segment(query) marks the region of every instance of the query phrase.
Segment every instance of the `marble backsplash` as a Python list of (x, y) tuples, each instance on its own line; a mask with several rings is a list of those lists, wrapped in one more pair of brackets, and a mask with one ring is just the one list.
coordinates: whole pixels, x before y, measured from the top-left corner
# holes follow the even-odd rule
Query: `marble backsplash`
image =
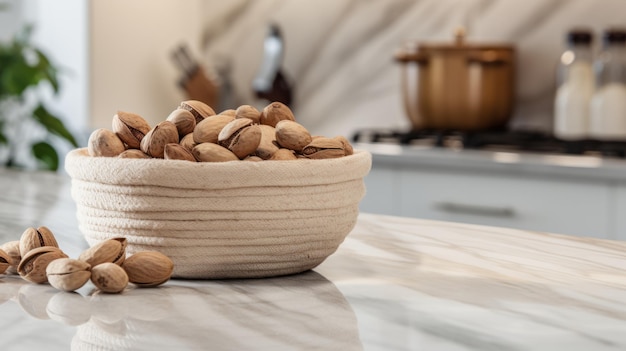
[(268, 23), (276, 23), (282, 28), (285, 41), (284, 71), (295, 86), (294, 110), (299, 121), (317, 135), (351, 134), (353, 130), (366, 127), (408, 128), (409, 124), (404, 112), (401, 97), (399, 67), (393, 60), (393, 53), (406, 41), (451, 41), (454, 29), (462, 25), (468, 29), (468, 40), (483, 43), (513, 43), (516, 47), (518, 56), (515, 112), (510, 124), (513, 129), (550, 130), (552, 125), (552, 105), (556, 63), (564, 45), (564, 36), (567, 30), (576, 26), (591, 27), (598, 35), (603, 28), (622, 24), (626, 3), (620, 0), (530, 0), (521, 2), (516, 0), (394, 0), (386, 1), (338, 0), (304, 0), (300, 1), (272, 0), (255, 1), (239, 0), (226, 2), (212, 0), (204, 2), (205, 46), (204, 64), (223, 75), (232, 84), (231, 99), (238, 104), (254, 102), (261, 106), (265, 103), (254, 96), (250, 84), (256, 74), (262, 58), (262, 44)]

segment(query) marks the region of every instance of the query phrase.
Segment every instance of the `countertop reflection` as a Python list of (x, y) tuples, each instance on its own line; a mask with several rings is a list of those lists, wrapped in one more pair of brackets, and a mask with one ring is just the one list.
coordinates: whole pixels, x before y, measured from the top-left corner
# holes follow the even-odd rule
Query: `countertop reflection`
[[(243, 350), (251, 349), (266, 350), (362, 350), (355, 314), (342, 294), (332, 283), (316, 272), (310, 271), (296, 276), (265, 279), (195, 282), (173, 281), (159, 288), (148, 289), (129, 287), (121, 295), (103, 294), (93, 288), (90, 284), (76, 293), (59, 292), (48, 285), (30, 284), (15, 276), (5, 277), (0, 285), (0, 296), (2, 303), (17, 305), (24, 316), (49, 322), (41, 328), (52, 330), (76, 330), (70, 339), (64, 340), (74, 350)], [(22, 337), (37, 335), (37, 330), (30, 329), (27, 333), (22, 332)], [(20, 338), (13, 336), (12, 344), (21, 348)], [(2, 310), (15, 310), (15, 306), (1, 306)], [(3, 333), (14, 328), (6, 326)], [(55, 349), (52, 344), (45, 349)]]
[[(264, 279), (218, 280), (172, 280), (157, 288), (145, 289), (130, 286), (120, 295), (101, 294), (89, 283), (75, 293), (60, 292), (49, 286), (29, 283), (16, 276), (0, 275), (0, 330), (3, 350), (285, 350), (513, 350), (626, 350), (626, 243), (510, 229), (367, 214), (360, 214), (356, 226), (336, 252), (314, 270), (295, 275)], [(17, 240), (26, 227), (46, 225), (55, 233), (62, 249), (71, 257), (77, 257), (87, 244), (78, 230), (74, 205), (70, 197), (69, 178), (62, 174), (0, 170), (0, 241)]]

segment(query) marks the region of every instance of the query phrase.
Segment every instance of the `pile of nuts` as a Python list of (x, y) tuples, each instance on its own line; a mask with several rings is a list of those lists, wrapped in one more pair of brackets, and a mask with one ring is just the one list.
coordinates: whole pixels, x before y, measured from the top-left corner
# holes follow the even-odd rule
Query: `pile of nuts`
[(198, 100), (181, 101), (180, 106), (169, 114), (166, 120), (151, 128), (144, 118), (133, 113), (119, 111), (113, 118), (112, 129), (97, 129), (91, 135), (88, 142), (88, 155), (127, 158), (159, 158), (205, 162), (221, 162), (239, 160), (257, 161), (268, 160), (294, 160), (299, 158), (318, 159), (335, 158), (353, 154), (353, 148), (345, 137), (341, 136), (330, 138), (319, 136), (311, 136), (307, 129), (295, 121), (295, 117), (289, 107), (279, 102), (270, 103), (261, 112), (251, 105), (242, 105), (235, 109), (225, 110), (218, 114), (209, 106)]
[(60, 249), (52, 232), (45, 225), (36, 229), (30, 228), (26, 229), (19, 240), (8, 242), (0, 246), (0, 273), (18, 274), (24, 279), (33, 283), (42, 284), (47, 282), (55, 288), (64, 291), (75, 291), (91, 280), (95, 287), (106, 293), (118, 293), (123, 291), (129, 282), (141, 287), (152, 287), (160, 285), (170, 279), (173, 271), (173, 263), (170, 258), (156, 251), (142, 251), (126, 257), (127, 240), (121, 237), (104, 240), (81, 253), (77, 260), (70, 258)]

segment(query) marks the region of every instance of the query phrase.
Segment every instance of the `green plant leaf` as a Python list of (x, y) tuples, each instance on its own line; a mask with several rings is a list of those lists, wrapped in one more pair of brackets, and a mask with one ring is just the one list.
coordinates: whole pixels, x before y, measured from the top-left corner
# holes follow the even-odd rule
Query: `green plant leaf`
[(61, 120), (47, 111), (44, 106), (40, 104), (33, 112), (33, 115), (36, 121), (37, 121), (46, 128), (49, 132), (59, 136), (71, 143), (74, 147), (78, 147), (78, 143), (76, 141), (74, 137), (65, 126)]
[(59, 158), (58, 154), (54, 148), (49, 143), (41, 141), (32, 145), (32, 152), (35, 158), (38, 159), (45, 169), (56, 171), (59, 165)]
[(29, 66), (25, 60), (21, 59), (22, 60), (15, 60), (2, 70), (2, 84), (7, 93), (14, 95), (20, 95), (29, 87), (37, 85), (41, 78), (37, 68), (35, 67)]
[(1, 115), (0, 116), (0, 145), (4, 144), (7, 145), (9, 144), (9, 140), (8, 139), (4, 134), (4, 126), (5, 122), (2, 118), (4, 117)]
[(42, 79), (48, 81), (51, 85), (55, 94), (59, 93), (59, 82), (57, 76), (57, 70), (51, 63), (46, 55), (41, 51), (35, 48), (35, 53), (37, 54), (38, 62), (37, 67)]

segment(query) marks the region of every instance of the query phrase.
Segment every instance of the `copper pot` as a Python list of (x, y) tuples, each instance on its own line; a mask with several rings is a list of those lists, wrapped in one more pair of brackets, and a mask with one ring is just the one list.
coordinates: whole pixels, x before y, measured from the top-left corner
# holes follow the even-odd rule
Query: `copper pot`
[(446, 44), (421, 44), (409, 43), (396, 54), (396, 60), (402, 64), (402, 84), (405, 109), (415, 130), (429, 128), (467, 131), (502, 128), (506, 125), (512, 113), (514, 102), (515, 70), (515, 49), (508, 45), (470, 45), (464, 41), (464, 30), (457, 30), (455, 43)]

